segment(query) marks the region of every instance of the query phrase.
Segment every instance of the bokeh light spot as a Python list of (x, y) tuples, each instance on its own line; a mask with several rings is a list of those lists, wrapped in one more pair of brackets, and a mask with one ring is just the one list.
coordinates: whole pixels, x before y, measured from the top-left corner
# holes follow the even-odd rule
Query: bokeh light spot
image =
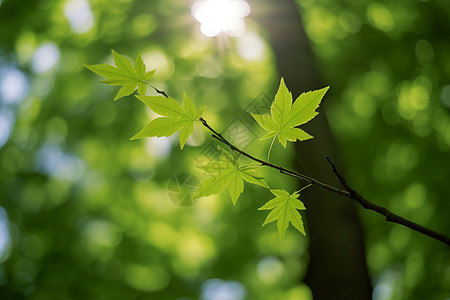
[(23, 72), (14, 67), (2, 67), (0, 70), (0, 102), (8, 104), (16, 104), (25, 98), (28, 92), (29, 84), (27, 79)]
[(215, 246), (212, 241), (209, 237), (204, 235), (200, 235), (192, 231), (185, 231), (179, 239), (179, 243), (177, 245), (177, 251), (182, 263), (188, 268), (195, 269), (199, 268), (203, 264), (210, 260), (215, 255), (216, 251)]
[(1, 206), (0, 209), (0, 263), (4, 261), (6, 259), (5, 254), (9, 244), (10, 239), (8, 225), (8, 221), (6, 212)]
[(205, 282), (202, 286), (202, 295), (201, 300), (241, 300), (245, 299), (246, 294), (246, 290), (244, 286), (240, 283), (235, 281), (226, 281), (219, 279), (210, 279)]
[(50, 175), (56, 178), (59, 178), (68, 181), (75, 181), (81, 178), (81, 177), (84, 172), (84, 164), (82, 160), (74, 155), (68, 154), (63, 152), (61, 148), (57, 145), (52, 143), (47, 143), (42, 146), (37, 155), (37, 161), (36, 159), (37, 168), (41, 173)]
[(262, 38), (258, 34), (254, 33), (248, 33), (239, 38), (237, 50), (240, 56), (246, 60), (251, 61), (260, 61), (266, 58), (266, 49), (265, 44)]
[(359, 31), (361, 27), (361, 22), (360, 18), (356, 15), (348, 11), (343, 11), (339, 16), (339, 25), (347, 32), (351, 33), (355, 33)]
[(264, 258), (258, 262), (257, 269), (257, 273), (260, 279), (266, 284), (272, 284), (279, 280), (283, 274), (284, 270), (284, 267), (282, 263), (278, 258), (271, 256)]
[(29, 31), (23, 31), (17, 38), (15, 46), (15, 50), (17, 55), (17, 60), (21, 65), (30, 63), (36, 48), (36, 35), (33, 33)]
[(158, 78), (165, 79), (163, 78), (168, 78), (173, 74), (175, 66), (173, 60), (164, 53), (166, 52), (156, 49), (143, 53), (142, 57), (146, 65), (151, 66), (152, 69), (156, 69), (157, 71)]
[(120, 241), (120, 236), (117, 229), (113, 224), (106, 221), (100, 220), (92, 220), (87, 223), (83, 229), (83, 235), (89, 243), (94, 244), (99, 247), (113, 247), (117, 245)]
[(294, 288), (289, 292), (289, 296), (286, 298), (284, 299), (289, 300), (313, 300), (313, 297), (311, 289), (306, 285), (304, 284), (297, 286)]
[(15, 173), (17, 172), (23, 167), (25, 158), (23, 151), (19, 148), (18, 147), (10, 146), (3, 150), (4, 151), (2, 157), (2, 165), (6, 171), (10, 172), (11, 173)]
[(410, 184), (406, 190), (404, 195), (406, 204), (412, 209), (415, 209), (420, 207), (425, 204), (424, 203), (427, 196), (427, 192), (425, 186), (419, 182), (415, 182)]
[[(310, 35), (314, 42), (321, 43), (325, 43), (332, 39), (333, 36), (337, 36), (344, 37), (347, 32), (339, 26), (338, 19), (334, 13), (328, 9), (322, 6), (318, 6), (310, 9), (307, 14), (305, 19), (307, 26), (308, 31), (312, 35)], [(327, 47), (322, 48), (331, 48), (327, 44)]]
[(450, 84), (444, 86), (441, 91), (441, 102), (445, 107), (450, 108)]
[(5, 109), (1, 110), (0, 108), (0, 148), (5, 144), (8, 139), (13, 127), (15, 120), (14, 114), (9, 110)]
[(165, 223), (161, 222), (153, 222), (148, 225), (147, 231), (145, 237), (148, 241), (150, 243), (161, 249), (172, 249), (176, 243), (177, 236), (177, 232)]
[(369, 118), (374, 114), (376, 107), (376, 105), (372, 97), (371, 97), (365, 93), (358, 90), (353, 97), (352, 102), (353, 108), (358, 115), (362, 117)]
[(415, 50), (416, 52), (417, 57), (421, 60), (425, 61), (429, 61), (433, 59), (434, 55), (434, 51), (433, 47), (428, 41), (424, 40), (419, 40), (416, 44)]
[(417, 78), (412, 83), (408, 82), (401, 84), (398, 93), (398, 107), (399, 113), (404, 119), (411, 120), (417, 115), (417, 112), (428, 108), (432, 86), (431, 81), (427, 77), (421, 76)]
[(171, 137), (164, 137), (156, 138), (154, 137), (146, 139), (145, 146), (146, 151), (148, 155), (156, 159), (162, 159), (167, 157), (170, 153), (172, 146), (172, 144), (176, 142), (175, 138), (173, 136)]
[(94, 17), (91, 10), (88, 0), (70, 0), (65, 3), (64, 11), (65, 15), (69, 22), (72, 29), (75, 33), (84, 33), (90, 30), (94, 23)]
[(245, 24), (243, 18), (250, 14), (250, 7), (247, 2), (239, 0), (207, 0), (203, 1), (198, 1), (193, 4), (191, 11), (196, 20), (202, 24), (200, 29), (203, 34), (208, 37), (213, 37), (223, 32), (230, 36), (241, 36), (245, 31)]
[(153, 32), (156, 28), (158, 23), (157, 22), (153, 16), (149, 14), (141, 14), (134, 18), (131, 25), (132, 27), (132, 34), (137, 37), (143, 37), (147, 36)]
[(167, 285), (169, 281), (169, 276), (165, 270), (160, 267), (155, 266), (151, 267), (139, 265), (130, 265), (127, 269), (125, 276), (125, 281), (132, 287), (145, 292), (150, 292), (159, 290), (164, 289)]
[(419, 158), (419, 154), (417, 148), (412, 144), (406, 143), (401, 140), (396, 140), (389, 144), (384, 155), (378, 158), (379, 162), (382, 167), (381, 169), (377, 170), (377, 163), (374, 167), (374, 171), (379, 180), (383, 180), (382, 177), (385, 176), (389, 176), (393, 180), (399, 180), (405, 176), (407, 172), (413, 169), (417, 165)]
[(392, 228), (389, 235), (389, 241), (391, 246), (396, 250), (401, 252), (402, 251), (407, 247), (411, 238), (411, 232), (403, 227), (399, 226), (394, 226), (396, 227), (392, 227)]
[(382, 30), (384, 31), (388, 31), (392, 29), (394, 25), (394, 20), (393, 16), (388, 8), (386, 8), (383, 4), (379, 3), (372, 3), (368, 8), (367, 14), (369, 19), (370, 23)]
[(35, 52), (32, 61), (32, 68), (34, 72), (38, 73), (42, 73), (48, 71), (54, 67), (58, 63), (60, 56), (60, 52), (57, 46), (53, 43), (48, 43), (41, 45)]
[(372, 296), (373, 300), (384, 300), (391, 299), (395, 285), (401, 276), (400, 272), (394, 269), (388, 269), (384, 270), (376, 281), (373, 291)]

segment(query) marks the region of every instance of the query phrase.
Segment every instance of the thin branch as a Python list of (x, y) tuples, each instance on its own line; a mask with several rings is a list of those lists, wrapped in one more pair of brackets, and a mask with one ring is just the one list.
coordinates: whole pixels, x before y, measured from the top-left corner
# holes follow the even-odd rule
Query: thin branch
[(299, 179), (345, 197), (355, 200), (364, 208), (374, 211), (386, 217), (387, 221), (396, 223), (404, 226), (440, 241), (450, 246), (450, 238), (444, 235), (422, 226), (418, 224), (397, 215), (384, 208), (373, 203), (364, 198), (348, 186), (344, 178), (337, 172), (336, 167), (332, 164), (331, 160), (327, 157), (328, 162), (332, 165), (333, 171), (343, 186), (345, 187), (346, 191), (334, 187), (318, 181), (315, 179), (305, 175), (285, 168), (262, 160), (255, 157), (238, 148), (232, 144), (212, 128), (209, 125), (202, 117), (200, 120), (204, 126), (212, 132), (214, 132), (212, 136), (228, 146), (233, 150), (261, 164), (278, 170), (282, 173)]
[[(218, 140), (229, 147), (231, 149), (250, 159), (263, 165), (277, 170), (281, 173), (299, 179), (308, 183), (319, 187), (323, 189), (354, 200), (360, 204), (363, 208), (374, 211), (382, 215), (386, 218), (386, 221), (396, 223), (404, 226), (440, 241), (450, 246), (450, 239), (448, 236), (444, 235), (406, 219), (393, 213), (384, 207), (376, 205), (363, 197), (349, 186), (346, 182), (345, 178), (338, 172), (336, 167), (327, 156), (326, 158), (331, 166), (334, 173), (341, 183), (345, 190), (340, 189), (321, 182), (313, 178), (295, 171), (287, 169), (281, 166), (273, 164), (268, 161), (264, 161), (251, 155), (235, 146), (209, 125), (206, 120), (201, 117), (199, 120), (203, 126), (213, 133), (212, 137)], [(147, 83), (145, 83), (158, 93), (168, 98), (166, 93)]]
[(141, 81), (144, 83), (148, 86), (152, 88), (158, 93), (164, 96), (164, 97), (169, 98), (167, 94), (162, 90), (160, 90), (154, 86), (145, 81)]
[(384, 207), (375, 204), (369, 201), (362, 196), (348, 185), (345, 178), (339, 173), (336, 167), (332, 162), (328, 156), (326, 159), (332, 167), (333, 172), (339, 180), (342, 185), (349, 193), (349, 198), (350, 198), (358, 202), (363, 208), (374, 211), (386, 217), (386, 221), (396, 223), (404, 226), (419, 232), (436, 239), (450, 246), (450, 238), (444, 235), (422, 226), (404, 218), (393, 213)]
[(209, 126), (205, 119), (201, 118), (199, 120), (201, 121), (204, 127), (205, 127), (213, 133), (212, 137), (227, 145), (228, 147), (244, 156), (248, 157), (250, 159), (263, 165), (277, 170), (281, 173), (288, 175), (292, 177), (300, 179), (306, 182), (320, 187), (324, 189), (349, 198), (349, 194), (347, 191), (336, 188), (327, 184), (321, 182), (313, 178), (295, 171), (287, 169), (281, 166), (270, 163), (255, 157), (240, 149), (231, 143), (219, 133)]

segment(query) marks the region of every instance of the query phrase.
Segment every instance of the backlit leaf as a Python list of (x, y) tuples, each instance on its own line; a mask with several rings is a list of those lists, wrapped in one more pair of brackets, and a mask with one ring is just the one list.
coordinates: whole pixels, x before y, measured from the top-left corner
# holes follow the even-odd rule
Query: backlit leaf
[(286, 147), (288, 141), (295, 142), (297, 139), (303, 141), (312, 138), (312, 136), (300, 129), (296, 127), (309, 121), (319, 113), (316, 111), (323, 97), (329, 88), (329, 86), (319, 90), (302, 93), (292, 105), (292, 95), (287, 88), (282, 78), (274, 101), (271, 106), (271, 115), (263, 114), (252, 114), (252, 115), (261, 127), (267, 132), (260, 140), (272, 138), (276, 136), (281, 144)]
[(304, 235), (306, 235), (303, 224), (302, 218), (298, 210), (304, 210), (306, 209), (302, 202), (298, 200), (299, 192), (295, 192), (291, 194), (284, 190), (273, 189), (269, 191), (276, 197), (271, 200), (267, 202), (264, 206), (260, 207), (259, 210), (271, 210), (264, 223), (263, 222), (263, 226), (274, 221), (277, 221), (277, 226), (279, 234), (282, 239), (290, 223), (298, 230)]
[(168, 98), (160, 96), (136, 96), (140, 100), (155, 112), (162, 116), (153, 120), (134, 136), (131, 138), (132, 140), (147, 137), (155, 137), (170, 136), (179, 131), (180, 146), (182, 150), (189, 136), (192, 135), (194, 128), (194, 123), (200, 118), (206, 107), (204, 107), (197, 111), (194, 102), (185, 94), (184, 94), (182, 107), (175, 99), (170, 97)]
[(198, 167), (201, 169), (209, 173), (210, 177), (202, 181), (194, 194), (194, 198), (198, 198), (220, 193), (227, 188), (233, 203), (236, 204), (237, 200), (244, 190), (244, 180), (250, 183), (256, 184), (264, 187), (269, 188), (264, 179), (255, 173), (256, 166), (246, 166), (240, 167), (236, 158), (229, 152), (218, 146), (221, 153), (218, 161), (214, 161)]
[(140, 55), (137, 56), (134, 67), (129, 59), (112, 50), (114, 60), (116, 67), (108, 64), (90, 65), (85, 65), (88, 69), (106, 78), (103, 82), (110, 85), (117, 86), (122, 86), (114, 100), (117, 100), (123, 97), (132, 94), (137, 88), (140, 95), (145, 95), (147, 87), (146, 81), (153, 77), (155, 70), (146, 72), (146, 67)]

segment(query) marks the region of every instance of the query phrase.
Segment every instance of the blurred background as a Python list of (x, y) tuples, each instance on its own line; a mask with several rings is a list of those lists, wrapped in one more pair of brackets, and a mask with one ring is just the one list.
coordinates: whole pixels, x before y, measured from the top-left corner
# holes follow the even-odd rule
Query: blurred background
[[(182, 300), (305, 299), (358, 299), (450, 299), (450, 251), (446, 245), (398, 225), (387, 223), (382, 217), (339, 197), (317, 209), (313, 206), (327, 197), (327, 193), (305, 199), (308, 209), (307, 238), (290, 228), (284, 240), (279, 240), (275, 224), (260, 227), (268, 213), (256, 210), (272, 197), (269, 191), (248, 185), (234, 207), (227, 193), (198, 200), (195, 204), (182, 202), (187, 190), (183, 182), (195, 183), (206, 176), (194, 166), (211, 157), (207, 149), (214, 148), (208, 132), (199, 126), (181, 154), (177, 137), (129, 141), (154, 115), (132, 96), (113, 102), (118, 89), (98, 83), (102, 79), (84, 68), (83, 64), (113, 63), (111, 48), (133, 59), (140, 52), (148, 68), (158, 70), (151, 83), (179, 100), (185, 90), (198, 106), (208, 105), (204, 117), (217, 130), (226, 133), (230, 139), (258, 157), (265, 157), (271, 141), (257, 142), (262, 133), (248, 118), (250, 112), (263, 112), (271, 102), (282, 75), (296, 97), (301, 91), (330, 86), (319, 118), (307, 131), (316, 137), (299, 147), (274, 145), (270, 161), (307, 172), (321, 179), (333, 177), (322, 157), (311, 161), (305, 153), (311, 150), (334, 158), (352, 186), (368, 199), (418, 223), (450, 235), (450, 2), (446, 0), (357, 1), (343, 0), (218, 1), (128, 0), (0, 0), (0, 299), (171, 299)], [(269, 170), (262, 171), (271, 187), (295, 191), (300, 183)]]

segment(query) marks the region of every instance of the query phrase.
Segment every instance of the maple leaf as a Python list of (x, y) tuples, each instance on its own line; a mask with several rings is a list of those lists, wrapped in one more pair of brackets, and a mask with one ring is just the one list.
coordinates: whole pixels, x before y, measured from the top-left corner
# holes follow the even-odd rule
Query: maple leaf
[(145, 95), (147, 86), (146, 81), (153, 77), (155, 70), (152, 70), (146, 73), (146, 67), (140, 55), (137, 55), (134, 67), (129, 59), (112, 50), (112, 52), (116, 67), (108, 64), (89, 65), (85, 65), (85, 67), (101, 76), (107, 78), (101, 82), (114, 86), (122, 86), (118, 92), (114, 100), (115, 101), (123, 97), (132, 94), (137, 88), (140, 95)]
[(198, 198), (220, 193), (226, 188), (227, 188), (233, 203), (236, 204), (237, 200), (244, 190), (244, 180), (248, 182), (268, 188), (269, 187), (262, 177), (258, 176), (255, 170), (258, 167), (249, 165), (240, 167), (236, 158), (229, 152), (218, 146), (221, 153), (219, 160), (197, 167), (207, 172), (211, 175), (210, 177), (201, 182), (194, 194), (194, 198)]
[(291, 194), (284, 190), (275, 189), (271, 189), (272, 194), (275, 195), (275, 198), (269, 201), (263, 206), (258, 209), (261, 210), (272, 210), (264, 221), (263, 226), (276, 220), (279, 234), (282, 239), (288, 227), (289, 222), (304, 235), (306, 235), (303, 224), (302, 218), (298, 210), (304, 210), (306, 209), (304, 205), (298, 198), (300, 191), (297, 191)]
[(292, 105), (292, 95), (287, 88), (282, 77), (279, 88), (274, 101), (271, 106), (271, 117), (267, 114), (251, 114), (261, 127), (267, 132), (260, 140), (278, 137), (278, 141), (286, 148), (287, 141), (295, 142), (297, 139), (303, 141), (314, 137), (304, 131), (295, 127), (308, 122), (318, 114), (316, 111), (323, 97), (329, 88), (327, 87), (317, 90), (301, 94)]
[(199, 120), (206, 108), (205, 106), (198, 110), (197, 110), (192, 100), (184, 93), (182, 106), (174, 99), (170, 97), (166, 98), (161, 96), (135, 96), (155, 112), (164, 117), (159, 117), (154, 119), (139, 132), (130, 139), (133, 140), (145, 137), (155, 137), (170, 136), (179, 131), (180, 146), (182, 150), (189, 136), (192, 135), (194, 128), (194, 123)]

